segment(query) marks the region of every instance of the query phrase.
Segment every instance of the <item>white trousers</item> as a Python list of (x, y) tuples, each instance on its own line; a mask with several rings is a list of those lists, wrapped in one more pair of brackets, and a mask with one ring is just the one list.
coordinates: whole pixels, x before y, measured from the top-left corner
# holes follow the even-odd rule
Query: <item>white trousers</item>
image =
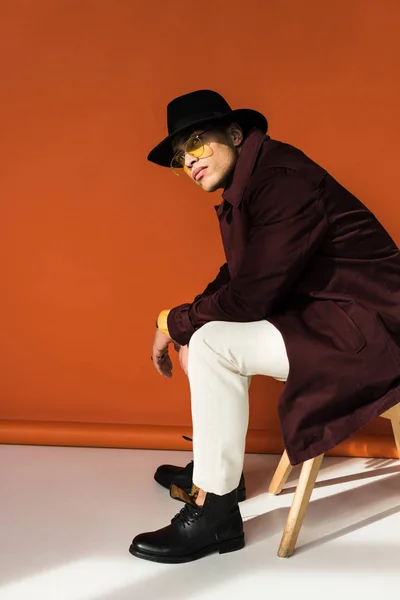
[(269, 376), (280, 381), (286, 381), (289, 371), (289, 364), (285, 346), (281, 333), (268, 321), (245, 323), (221, 322), (210, 322), (198, 330), (191, 339), (189, 349), (188, 374), (190, 383), (193, 429), (194, 474), (193, 483), (205, 491), (220, 495), (228, 493), (238, 486), (243, 467), (246, 437), (249, 415), (249, 388), (252, 376), (257, 374)]

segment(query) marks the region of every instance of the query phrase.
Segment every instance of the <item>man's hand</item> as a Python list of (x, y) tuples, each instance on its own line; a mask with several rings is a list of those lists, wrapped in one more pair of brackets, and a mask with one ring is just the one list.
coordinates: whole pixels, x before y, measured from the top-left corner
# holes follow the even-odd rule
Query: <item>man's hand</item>
[(186, 375), (188, 375), (188, 363), (189, 347), (188, 345), (182, 346), (174, 342), (174, 346), (177, 353), (179, 353), (179, 363)]
[(169, 344), (174, 343), (172, 339), (164, 334), (160, 330), (156, 329), (155, 337), (153, 342), (152, 359), (154, 366), (159, 373), (165, 377), (170, 378), (172, 377), (172, 370), (173, 366), (168, 352), (168, 348)]
[(179, 350), (179, 359), (180, 365), (187, 376), (188, 374), (188, 366), (189, 346), (187, 345), (183, 346), (181, 346)]

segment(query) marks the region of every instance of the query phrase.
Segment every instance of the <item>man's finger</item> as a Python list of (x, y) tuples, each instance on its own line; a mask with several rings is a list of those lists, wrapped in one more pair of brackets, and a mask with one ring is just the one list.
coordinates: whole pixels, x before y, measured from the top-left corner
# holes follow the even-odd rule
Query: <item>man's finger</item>
[(169, 355), (165, 355), (160, 363), (162, 364), (163, 368), (173, 369), (172, 368), (172, 363), (171, 359)]
[(172, 377), (172, 363), (168, 353), (162, 355), (154, 356), (153, 362), (156, 369), (158, 373), (164, 376), (168, 377)]
[(163, 357), (163, 355), (158, 355), (154, 353), (153, 352), (152, 360), (155, 368), (159, 373), (161, 372), (160, 367), (160, 362), (162, 361)]

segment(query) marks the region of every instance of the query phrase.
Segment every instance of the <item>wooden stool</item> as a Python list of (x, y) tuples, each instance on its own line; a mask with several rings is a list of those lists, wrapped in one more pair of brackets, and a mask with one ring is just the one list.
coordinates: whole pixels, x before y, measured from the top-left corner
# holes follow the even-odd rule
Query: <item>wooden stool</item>
[[(294, 552), (299, 534), (305, 515), (324, 455), (320, 455), (303, 463), (299, 479), (278, 552), (278, 556), (284, 558), (290, 557)], [(292, 468), (285, 450), (282, 456), (271, 482), (268, 493), (276, 495), (281, 492), (285, 484), (292, 469)], [(391, 420), (393, 431), (398, 453), (400, 459), (400, 402), (380, 416)]]

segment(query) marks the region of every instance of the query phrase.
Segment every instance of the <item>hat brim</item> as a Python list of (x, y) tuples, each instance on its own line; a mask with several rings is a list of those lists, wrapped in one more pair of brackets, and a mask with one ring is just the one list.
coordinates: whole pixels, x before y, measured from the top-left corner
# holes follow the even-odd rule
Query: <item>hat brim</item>
[(268, 122), (265, 116), (259, 112), (251, 109), (238, 109), (227, 112), (216, 118), (207, 118), (193, 122), (190, 126), (185, 127), (176, 131), (167, 137), (151, 150), (147, 157), (149, 161), (161, 166), (169, 167), (175, 151), (172, 145), (174, 139), (179, 135), (196, 129), (203, 124), (211, 121), (217, 123), (228, 118), (236, 122), (247, 131), (253, 127), (260, 129), (265, 133), (268, 131)]

